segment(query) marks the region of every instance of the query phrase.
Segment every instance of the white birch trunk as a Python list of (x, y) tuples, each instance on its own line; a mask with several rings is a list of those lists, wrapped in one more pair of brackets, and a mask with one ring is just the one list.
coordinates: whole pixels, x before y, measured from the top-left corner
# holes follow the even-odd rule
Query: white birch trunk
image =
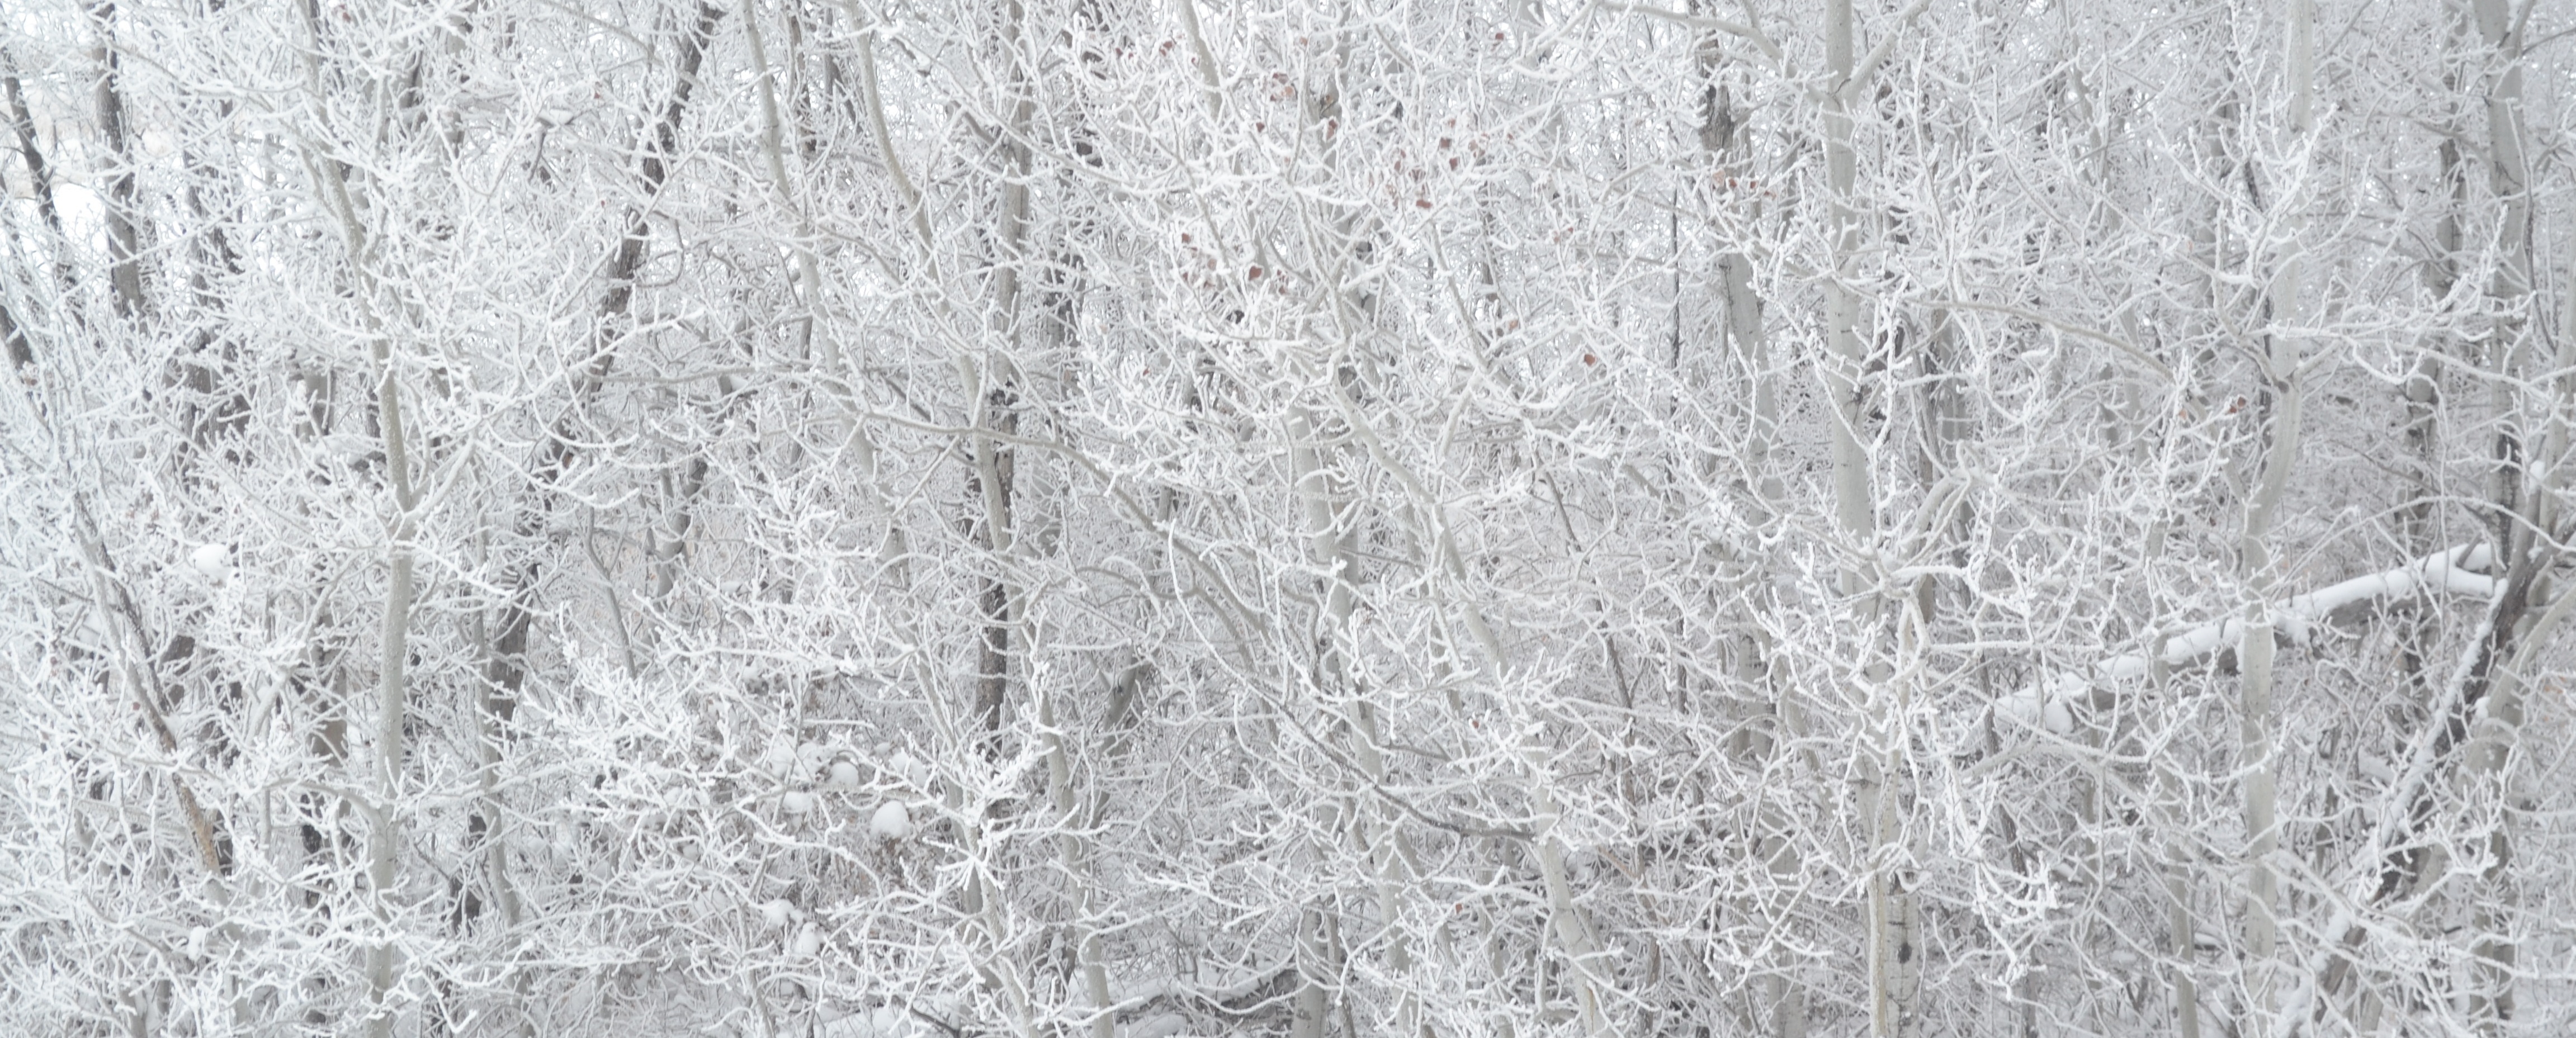
[[(2513, 887), (2505, 875), (2510, 856), (2511, 783), (2509, 767), (2516, 738), (2525, 719), (2521, 681), (2538, 650), (2544, 648), (2576, 598), (2562, 591), (2543, 616), (2514, 634), (2519, 649), (2494, 665), (2487, 694), (2478, 705), (2463, 763), (2469, 785), (2498, 804), (2498, 815), (2486, 836), (2484, 882), (2473, 916), (2475, 968), (2469, 1003), (2470, 1020), (2488, 1034), (2502, 1034), (2514, 1015), (2515, 925), (2508, 898)], [(2527, 305), (2534, 287), (2533, 205), (2526, 146), (2529, 135), (2524, 115), (2522, 26), (2529, 13), (2501, 0), (2473, 0), (2472, 13), (2488, 59), (2498, 70), (2487, 93), (2489, 182), (2500, 209), (2501, 255), (2489, 294), (2511, 315), (2499, 330), (2505, 348), (2496, 361), (2506, 381), (2526, 377), (2537, 337)], [(2501, 527), (2497, 546), (2511, 572), (2533, 563), (2524, 557), (2534, 549), (2531, 520), (2545, 520), (2560, 456), (2543, 452), (2534, 466), (2519, 463), (2530, 454), (2511, 425), (2500, 435), (2511, 438), (2512, 456), (2498, 458), (2502, 511), (2520, 510), (2524, 521)], [(2565, 399), (2551, 400), (2548, 444), (2563, 447)], [(2563, 344), (2556, 359), (2563, 366), (2571, 352)], [(2539, 468), (2540, 479), (2527, 478), (2526, 468)], [(2533, 593), (2545, 588), (2546, 580), (2535, 580)], [(2562, 342), (2570, 333), (2564, 324), (2558, 329)]]
[[(1854, 11), (1851, 0), (1829, 0), (1825, 12), (1825, 43), (1829, 88), (1821, 102), (1834, 270), (1826, 285), (1826, 329), (1828, 354), (1818, 373), (1832, 405), (1830, 432), (1835, 519), (1848, 560), (1841, 572), (1841, 594), (1853, 597), (1855, 633), (1867, 639), (1880, 621), (1878, 603), (1863, 594), (1870, 583), (1867, 560), (1876, 542), (1871, 456), (1863, 441), (1870, 414), (1863, 378), (1872, 336), (1858, 282), (1865, 276), (1860, 255), (1864, 236), (1852, 197), (1856, 187), (1856, 163), (1848, 105), (1863, 86), (1856, 78)], [(1862, 869), (1868, 877), (1863, 911), (1870, 1034), (1883, 1038), (1899, 1033), (1901, 1010), (1896, 998), (1897, 949), (1891, 945), (1897, 906), (1885, 868), (1894, 831), (1892, 777), (1887, 754), (1864, 751), (1853, 793), (1866, 848)], [(1862, 731), (1884, 736), (1887, 717), (1864, 717)], [(1873, 711), (1883, 710), (1884, 689), (1867, 692)], [(1886, 674), (1882, 663), (1867, 669)]]
[[(2275, 643), (2270, 597), (2276, 578), (2267, 540), (2300, 453), (2303, 394), (2300, 340), (2286, 328), (2299, 320), (2301, 221), (2294, 212), (2282, 221), (2287, 228), (2265, 301), (2271, 329), (2264, 337), (2263, 375), (2276, 399), (2260, 479), (2249, 499), (2240, 544), (2240, 576), (2248, 591), (2246, 623), (2237, 656), (2240, 670), (2240, 753), (2246, 833), (2244, 951), (2251, 1016), (2268, 1031), (2277, 995), (2278, 883), (2270, 858), (2278, 847), (2276, 770), (2273, 739)], [(2313, 12), (2308, 0), (2291, 0), (2287, 18), (2285, 91), (2289, 121), (2282, 142), (2285, 158), (2296, 163), (2309, 137), (2313, 58)], [(2266, 201), (2273, 206), (2295, 208), (2301, 204), (2287, 186), (2303, 179), (2292, 171)]]

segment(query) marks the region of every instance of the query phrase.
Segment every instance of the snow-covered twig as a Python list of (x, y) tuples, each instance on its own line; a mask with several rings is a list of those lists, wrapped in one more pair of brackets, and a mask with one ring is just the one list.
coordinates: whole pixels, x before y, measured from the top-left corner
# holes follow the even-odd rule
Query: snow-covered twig
[[(2295, 596), (2273, 610), (2269, 619), (2279, 632), (2295, 642), (2306, 642), (2315, 624), (2350, 606), (2369, 601), (2411, 594), (2427, 588), (2484, 598), (2495, 594), (2497, 580), (2481, 572), (2493, 563), (2490, 545), (2459, 545), (2388, 570), (2349, 579), (2311, 593)], [(2073, 730), (2072, 702), (2096, 684), (2145, 677), (2150, 670), (2148, 653), (2122, 654), (2094, 663), (2087, 673), (2056, 673), (2000, 699), (1997, 707), (2012, 716), (2060, 734)], [(2197, 626), (2165, 638), (2160, 658), (2167, 666), (2179, 666), (2241, 641), (2246, 621), (2241, 615)]]

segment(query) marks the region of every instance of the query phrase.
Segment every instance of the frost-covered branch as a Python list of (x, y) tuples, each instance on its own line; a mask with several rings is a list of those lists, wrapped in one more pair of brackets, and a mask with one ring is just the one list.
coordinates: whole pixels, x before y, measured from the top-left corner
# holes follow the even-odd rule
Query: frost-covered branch
[[(2389, 570), (2352, 578), (2313, 592), (2292, 597), (2268, 617), (2281, 636), (2295, 643), (2308, 642), (2314, 627), (2361, 605), (2429, 590), (2485, 598), (2494, 596), (2498, 580), (2481, 572), (2493, 565), (2490, 545), (2459, 545)], [(2145, 653), (2129, 653), (2098, 661), (2083, 673), (2060, 673), (2006, 696), (1998, 705), (2006, 714), (2062, 734), (2073, 730), (2071, 703), (2096, 685), (2147, 677), (2152, 657)], [(2242, 640), (2247, 622), (2243, 617), (2230, 617), (2164, 637), (2160, 657), (2167, 666), (2183, 666)]]

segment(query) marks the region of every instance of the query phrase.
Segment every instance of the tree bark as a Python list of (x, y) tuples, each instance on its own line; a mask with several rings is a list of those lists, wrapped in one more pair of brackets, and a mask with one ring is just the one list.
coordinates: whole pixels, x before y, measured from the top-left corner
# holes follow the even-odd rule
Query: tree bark
[(99, 71), (94, 93), (100, 127), (109, 159), (104, 220), (109, 249), (110, 282), (119, 316), (130, 321), (141, 319), (145, 311), (145, 297), (140, 262), (140, 234), (136, 225), (137, 201), (133, 157), (130, 153), (124, 101), (119, 78), (121, 59), (114, 36), (115, 0), (93, 0), (86, 8), (99, 38), (91, 53)]

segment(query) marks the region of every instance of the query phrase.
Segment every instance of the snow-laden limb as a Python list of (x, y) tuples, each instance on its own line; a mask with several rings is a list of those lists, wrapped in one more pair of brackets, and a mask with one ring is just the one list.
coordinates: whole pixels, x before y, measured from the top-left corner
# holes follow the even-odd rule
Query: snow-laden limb
[[(2315, 625), (2350, 605), (2409, 594), (2427, 588), (2484, 598), (2495, 595), (2497, 580), (2481, 572), (2492, 564), (2492, 549), (2486, 544), (2456, 546), (2385, 571), (2357, 577), (2290, 599), (2270, 615), (2276, 629), (2294, 641), (2305, 643)], [(2088, 675), (2069, 673), (2048, 674), (2038, 685), (2022, 688), (1999, 699), (1996, 706), (2004, 713), (2061, 735), (2073, 731), (2072, 703), (2096, 683), (2144, 677), (2149, 671), (2149, 656), (2143, 652), (2116, 656), (2093, 664)], [(2178, 666), (2242, 641), (2245, 618), (2232, 617), (2184, 630), (2165, 639), (2161, 657), (2168, 666)]]
[(2070, 674), (2054, 674), (2045, 679), (2042, 684), (2018, 689), (1998, 699), (1996, 709), (2026, 725), (2042, 726), (2052, 733), (2063, 735), (2073, 732), (2074, 720), (2069, 703), (2089, 685), (2084, 679)]

